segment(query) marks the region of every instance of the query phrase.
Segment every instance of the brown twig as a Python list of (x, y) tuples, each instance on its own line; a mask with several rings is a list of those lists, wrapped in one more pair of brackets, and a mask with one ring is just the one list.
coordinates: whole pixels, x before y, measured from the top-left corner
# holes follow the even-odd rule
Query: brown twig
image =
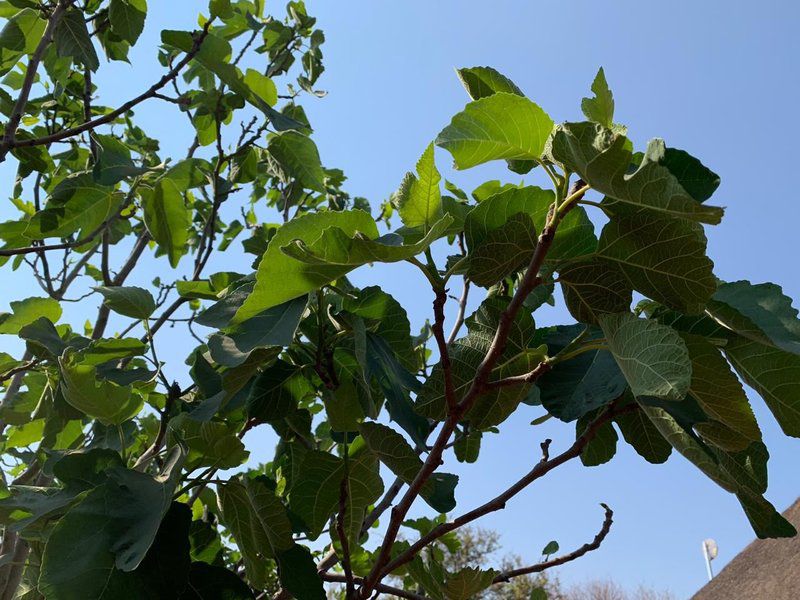
[(577, 559), (590, 552), (598, 549), (610, 531), (613, 521), (613, 511), (605, 504), (601, 504), (605, 511), (605, 517), (601, 528), (592, 541), (583, 545), (570, 553), (526, 567), (505, 571), (494, 578), (493, 584), (505, 583), (513, 578), (530, 574), (542, 572), (553, 567), (558, 566)]
[[(382, 584), (376, 584), (375, 589), (379, 592), (411, 600), (428, 600), (427, 597), (419, 594), (403, 590), (395, 587)], [(337, 583), (346, 583), (346, 577), (342, 575), (325, 573), (321, 573), (320, 576), (323, 580), (323, 581)], [(354, 577), (355, 583), (362, 583), (363, 579), (359, 577)]]
[(630, 404), (624, 407), (620, 408), (613, 404), (603, 414), (599, 416), (573, 444), (565, 451), (551, 459), (549, 455), (549, 443), (543, 451), (544, 455), (549, 457), (540, 461), (525, 475), (495, 498), (449, 522), (438, 525), (386, 565), (384, 573), (389, 573), (410, 561), (424, 548), (444, 535), (495, 511), (505, 508), (507, 502), (535, 481), (548, 473), (555, 468), (579, 456), (588, 443), (593, 439), (600, 427), (613, 418), (636, 408), (636, 404)]

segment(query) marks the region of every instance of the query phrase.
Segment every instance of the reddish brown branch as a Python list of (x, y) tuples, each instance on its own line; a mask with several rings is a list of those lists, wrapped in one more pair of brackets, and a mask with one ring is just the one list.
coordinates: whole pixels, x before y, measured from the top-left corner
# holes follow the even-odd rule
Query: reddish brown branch
[(544, 561), (540, 563), (526, 567), (506, 571), (495, 577), (493, 584), (503, 583), (507, 582), (513, 578), (525, 575), (541, 572), (553, 567), (558, 566), (577, 559), (590, 552), (598, 549), (610, 531), (613, 521), (613, 512), (606, 504), (601, 504), (605, 511), (605, 518), (600, 530), (591, 542), (585, 544), (573, 551), (553, 559)]

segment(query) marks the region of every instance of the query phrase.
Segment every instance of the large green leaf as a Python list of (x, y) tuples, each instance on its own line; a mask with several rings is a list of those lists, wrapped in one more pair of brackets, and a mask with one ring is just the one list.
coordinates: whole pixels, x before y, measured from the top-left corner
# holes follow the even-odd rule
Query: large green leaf
[(506, 159), (539, 160), (553, 128), (553, 121), (538, 105), (524, 97), (504, 92), (500, 92), (469, 103), (463, 111), (454, 116), (450, 123), (437, 137), (436, 144), (452, 153), (457, 169), (465, 169), (491, 160)]
[(736, 453), (729, 453), (703, 444), (691, 433), (690, 424), (682, 424), (664, 408), (644, 405), (643, 409), (662, 435), (668, 440), (673, 447), (724, 489), (736, 495), (743, 507), (757, 535), (761, 538), (790, 537), (796, 534), (795, 528), (779, 514), (763, 496), (767, 488), (766, 473), (766, 463), (768, 454), (764, 445), (759, 442), (753, 442), (747, 450)]
[(115, 137), (110, 135), (92, 134), (97, 148), (97, 157), (93, 171), (94, 178), (100, 185), (113, 185), (130, 176), (142, 173), (144, 169), (136, 166), (132, 160), (129, 148)]
[(119, 314), (137, 319), (148, 319), (156, 309), (155, 301), (150, 292), (142, 288), (133, 286), (120, 286), (110, 287), (100, 286), (95, 288), (104, 298), (104, 304), (111, 310)]
[(0, 33), (0, 75), (4, 75), (14, 67), (24, 54), (30, 54), (35, 50), (43, 35), (47, 23), (45, 19), (40, 18), (40, 11), (29, 8), (23, 8), (6, 21)]
[(650, 463), (659, 464), (667, 461), (672, 451), (672, 446), (661, 434), (641, 408), (637, 407), (634, 411), (621, 414), (614, 418), (626, 442), (632, 446), (637, 453)]
[(692, 366), (686, 345), (677, 332), (667, 326), (651, 320), (641, 319), (630, 313), (615, 314), (600, 317), (600, 324), (605, 334), (608, 347), (626, 378), (635, 396), (654, 397), (678, 401), (684, 398), (689, 389), (692, 372)]
[(283, 253), (282, 248), (295, 240), (301, 240), (307, 244), (311, 244), (320, 238), (326, 229), (334, 227), (352, 237), (357, 231), (371, 239), (378, 237), (377, 225), (369, 214), (359, 210), (351, 211), (332, 211), (307, 214), (294, 219), (280, 227), (270, 241), (258, 267), (255, 288), (235, 314), (232, 323), (238, 324), (267, 309), (307, 293), (347, 273), (351, 269), (336, 266), (326, 267), (304, 263)]
[[(582, 464), (589, 467), (602, 465), (611, 460), (616, 453), (617, 447), (618, 436), (611, 421), (606, 421), (596, 429), (595, 433), (582, 450), (580, 456)], [(576, 421), (576, 437), (582, 435), (585, 431), (598, 416), (602, 409), (587, 413)]]
[(79, 352), (69, 349), (58, 360), (61, 372), (61, 387), (65, 400), (73, 407), (107, 425), (119, 425), (132, 418), (141, 410), (143, 403), (142, 397), (127, 386), (118, 385), (106, 380), (98, 379), (96, 367), (90, 362), (86, 363)]
[(465, 68), (457, 69), (457, 74), (468, 94), (474, 100), (489, 96), (499, 92), (505, 92), (518, 95), (523, 97), (522, 91), (509, 79), (491, 67), (471, 67)]
[(581, 323), (596, 324), (602, 314), (628, 312), (632, 301), (632, 291), (629, 283), (616, 264), (594, 258), (591, 258), (568, 263), (560, 269), (558, 279), (562, 287), (566, 305), (572, 316)]
[(315, 564), (308, 550), (296, 544), (292, 536), (292, 527), (285, 508), (275, 493), (275, 483), (264, 476), (254, 478), (232, 479), (219, 488), (219, 503), (226, 526), (230, 528), (243, 555), (248, 580), (257, 589), (264, 588), (270, 567), (266, 559), (271, 558), (277, 562), (280, 582), (285, 590), (299, 600), (321, 600), (325, 598), (322, 582), (317, 573)]
[(436, 167), (434, 157), (434, 146), (432, 142), (426, 149), (416, 165), (417, 176), (411, 173), (407, 173), (393, 199), (404, 225), (411, 228), (421, 227), (426, 231), (442, 217), (442, 199), (439, 184), (441, 177)]
[(152, 193), (145, 194), (143, 199), (144, 217), (145, 225), (162, 252), (167, 255), (171, 266), (176, 267), (181, 257), (185, 253), (191, 227), (191, 212), (185, 205), (183, 195), (175, 182), (168, 178), (162, 178), (156, 185)]
[(608, 128), (613, 127), (614, 105), (614, 101), (612, 93), (608, 86), (603, 68), (601, 67), (595, 77), (591, 87), (594, 97), (582, 99), (581, 106), (583, 113), (589, 120)]
[(109, 11), (108, 16), (110, 25), (113, 32), (131, 45), (135, 44), (140, 35), (143, 30), (147, 12), (147, 4), (146, 0), (111, 0), (109, 6)]
[(50, 298), (46, 298), (31, 297), (23, 300), (10, 302), (10, 307), (13, 313), (0, 313), (0, 334), (18, 334), (23, 327), (32, 323), (38, 319), (44, 317), (53, 322), (57, 322), (62, 313), (62, 309), (57, 300)]
[[(595, 350), (585, 352), (565, 361), (556, 363), (550, 370), (541, 376), (537, 383), (540, 391), (540, 401), (549, 413), (567, 422), (572, 421), (617, 399), (626, 390), (627, 382), (610, 352), (603, 350)], [(559, 352), (581, 333), (584, 328), (580, 325), (559, 327), (545, 338), (548, 348), (548, 354), (552, 356)], [(587, 342), (600, 336), (596, 333), (586, 338)]]
[(95, 72), (99, 67), (99, 60), (86, 25), (83, 11), (76, 8), (68, 8), (55, 28), (53, 40), (59, 56), (70, 57)]
[(405, 309), (396, 299), (376, 286), (369, 286), (355, 293), (344, 297), (342, 304), (343, 309), (360, 317), (365, 320), (366, 327), (384, 340), (404, 366), (411, 370), (416, 370), (417, 357), (414, 351), (409, 320)]
[(61, 518), (48, 538), (42, 559), (39, 590), (45, 597), (57, 600), (106, 599), (135, 596), (146, 597), (146, 581), (132, 573), (142, 562), (154, 541), (163, 517), (170, 507), (175, 481), (172, 472), (155, 479), (146, 474), (118, 467), (113, 467), (106, 472), (107, 478), (104, 483), (92, 489)]
[(325, 193), (324, 172), (316, 145), (312, 139), (300, 133), (293, 131), (288, 131), (271, 137), (268, 146), (269, 153), (281, 166), (287, 174), (297, 181), (303, 188)]
[(633, 210), (645, 208), (668, 217), (678, 217), (713, 224), (719, 223), (723, 213), (723, 209), (702, 204), (693, 198), (680, 184), (678, 180), (663, 163), (666, 147), (661, 139), (651, 141), (638, 168), (633, 173), (629, 172), (633, 159), (630, 142), (625, 136), (597, 124), (585, 122), (581, 123), (567, 123), (558, 127), (553, 138), (552, 153), (555, 159), (580, 176), (590, 186), (607, 197), (604, 203), (614, 210)]
[(313, 394), (314, 390), (299, 368), (282, 360), (278, 360), (275, 364), (263, 370), (253, 382), (246, 404), (248, 416), (262, 422), (273, 422), (288, 417), (296, 408), (299, 402), (306, 397)]
[(746, 280), (720, 284), (706, 310), (715, 320), (735, 332), (747, 338), (760, 343), (767, 344), (791, 353), (800, 354), (800, 322), (797, 309), (792, 306), (791, 299), (784, 295), (780, 286), (770, 283), (752, 284)]
[[(423, 466), (422, 461), (414, 450), (401, 435), (389, 427), (375, 422), (364, 422), (359, 427), (359, 432), (364, 439), (371, 452), (398, 477), (410, 485)], [(446, 513), (454, 509), (456, 505), (454, 493), (458, 480), (458, 476), (448, 473), (433, 473), (420, 490), (420, 496), (435, 510), (442, 513)]]
[(219, 469), (225, 469), (237, 467), (246, 461), (249, 454), (231, 426), (223, 422), (194, 420), (191, 415), (184, 413), (170, 419), (170, 436), (186, 446), (188, 450), (186, 461), (187, 468), (192, 469), (207, 466)]
[[(479, 203), (466, 217), (464, 231), (468, 249), (472, 252), (484, 244), (492, 231), (499, 229), (513, 216), (520, 213), (528, 214), (537, 232), (544, 228), (548, 211), (554, 200), (553, 192), (533, 186), (527, 186), (520, 188), (512, 188), (493, 195)], [(593, 253), (597, 246), (593, 225), (581, 207), (577, 207), (568, 213), (559, 225), (548, 256), (552, 261), (578, 257)], [(532, 246), (526, 249), (528, 259), (533, 251)], [(531, 231), (533, 240), (535, 245), (535, 234)]]
[(684, 333), (683, 338), (686, 344), (692, 364), (692, 374), (689, 392), (709, 416), (725, 425), (749, 442), (761, 440), (761, 433), (749, 402), (739, 381), (718, 349), (703, 338)]
[(340, 458), (325, 452), (314, 450), (309, 450), (304, 457), (296, 475), (292, 480), (288, 495), (288, 501), (290, 509), (301, 518), (308, 528), (310, 539), (316, 539), (325, 527), (330, 517), (337, 509), (340, 496), (340, 486), (343, 475), (343, 462)]
[(706, 239), (701, 226), (684, 220), (660, 218), (641, 212), (637, 214), (611, 219), (604, 227), (599, 240), (598, 256), (617, 265), (633, 289), (669, 307), (691, 314), (701, 313), (718, 284), (712, 273), (713, 263), (706, 255)]
[(211, 565), (205, 562), (197, 561), (190, 565), (187, 587), (178, 600), (254, 600), (255, 596), (247, 584), (235, 573), (223, 567)]
[(800, 356), (793, 354), (753, 341), (742, 338), (734, 338), (725, 347), (725, 354), (738, 373), (746, 383), (760, 394), (786, 434), (795, 437), (800, 437)]
[(300, 320), (306, 308), (307, 298), (302, 296), (266, 310), (240, 324), (214, 334), (207, 341), (212, 358), (219, 364), (231, 367), (237, 366), (245, 362), (254, 349), (275, 346), (289, 346), (292, 342)]
[(56, 238), (65, 238), (77, 233), (77, 239), (83, 239), (90, 235), (119, 211), (123, 197), (120, 192), (115, 192), (112, 188), (96, 183), (90, 173), (79, 173), (64, 179), (55, 187), (45, 208), (32, 216), (25, 231), (25, 236), (31, 239), (39, 240), (51, 237)]

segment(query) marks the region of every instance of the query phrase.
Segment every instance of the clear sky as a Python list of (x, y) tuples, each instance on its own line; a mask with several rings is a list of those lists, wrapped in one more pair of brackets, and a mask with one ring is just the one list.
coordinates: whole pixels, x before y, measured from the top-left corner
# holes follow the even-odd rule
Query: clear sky
[[(723, 182), (714, 199), (728, 210), (721, 226), (709, 229), (709, 250), (720, 278), (779, 282), (791, 297), (800, 298), (796, 243), (800, 212), (793, 175), (798, 157), (800, 77), (797, 28), (800, 10), (795, 2), (723, 0), (652, 2), (577, 0), (499, 0), (307, 1), (307, 6), (326, 33), (325, 72), (318, 85), (331, 93), (322, 100), (304, 100), (324, 163), (345, 170), (350, 193), (367, 197), (375, 207), (395, 189), (422, 151), (467, 99), (452, 69), (487, 64), (506, 74), (557, 121), (580, 118), (579, 106), (598, 67), (603, 65), (616, 98), (616, 120), (626, 124), (638, 149), (651, 137), (664, 137), (670, 146), (686, 149), (719, 173)], [(715, 537), (720, 547), (717, 570), (754, 537), (736, 499), (719, 488), (678, 455), (662, 466), (648, 465), (623, 443), (613, 462), (590, 470), (574, 463), (558, 469), (526, 491), (485, 524), (501, 533), (505, 548), (535, 562), (545, 542), (556, 538), (566, 550), (592, 539), (603, 517), (597, 503), (606, 502), (616, 511), (614, 528), (602, 549), (556, 572), (565, 583), (609, 577), (631, 588), (642, 583), (687, 597), (704, 583), (705, 570), (699, 545), (705, 537)], [(526, 407), (502, 426), (500, 436), (487, 436), (478, 466), (445, 465), (463, 476), (457, 491), (460, 511), (476, 506), (525, 472), (538, 458), (539, 441), (552, 436), (554, 450), (571, 442), (574, 426), (551, 422), (535, 428), (528, 424), (542, 409)], [(190, 28), (199, 1), (152, 2), (145, 35), (133, 54), (133, 66), (104, 64), (97, 79), (106, 105), (129, 98), (151, 83), (160, 69), (154, 60), (160, 28)], [(800, 441), (784, 438), (759, 397), (751, 396), (771, 454), (769, 498), (782, 510), (800, 494), (800, 471), (796, 466)], [(414, 330), (430, 315), (430, 299), (424, 283), (412, 269), (397, 265), (379, 270), (364, 268), (353, 278), (359, 285), (380, 284), (408, 307)], [(180, 152), (191, 141), (180, 117), (163, 104), (142, 106), (136, 113), (140, 124), (157, 132), (167, 148)], [(468, 190), (489, 177), (517, 181), (521, 178), (495, 164), (460, 174), (451, 170), (449, 156), (439, 150), (436, 161), (446, 176)], [(179, 358), (167, 373), (175, 378), (189, 349), (168, 331), (159, 354)], [(246, 438), (267, 459), (274, 440), (261, 428)], [(247, 269), (239, 254), (230, 250), (219, 268)], [(564, 310), (557, 307), (538, 320), (544, 324), (570, 321)], [(13, 172), (7, 163), (0, 172), (4, 195), (11, 191)], [(65, 315), (80, 327), (85, 308), (70, 307)], [(137, 281), (144, 283), (157, 274), (161, 262), (154, 262)], [(18, 275), (6, 280), (17, 291), (30, 284)], [(10, 218), (11, 210), (3, 203), (0, 218)], [(0, 310), (12, 299), (5, 288)], [(270, 1), (267, 10), (283, 10)]]

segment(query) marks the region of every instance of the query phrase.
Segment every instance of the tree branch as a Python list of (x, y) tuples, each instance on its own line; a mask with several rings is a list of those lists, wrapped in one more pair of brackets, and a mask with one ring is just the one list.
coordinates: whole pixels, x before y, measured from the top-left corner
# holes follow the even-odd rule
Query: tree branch
[(605, 504), (601, 504), (605, 511), (605, 518), (601, 528), (592, 541), (565, 555), (530, 566), (506, 571), (495, 577), (493, 584), (504, 583), (515, 577), (541, 572), (553, 567), (575, 560), (592, 551), (598, 549), (610, 531), (613, 521), (613, 511)]
[[(402, 598), (413, 600), (430, 600), (425, 596), (383, 584), (377, 584), (374, 589), (381, 593), (390, 594)], [(342, 575), (325, 573), (321, 573), (320, 576), (325, 582), (346, 583), (346, 578)], [(356, 576), (354, 579), (356, 583), (361, 583), (365, 580)]]
[(40, 138), (25, 140), (16, 140), (8, 142), (8, 148), (28, 147), (48, 144), (66, 139), (94, 129), (100, 126), (111, 122), (145, 100), (153, 98), (158, 91), (175, 79), (183, 68), (196, 56), (209, 32), (214, 19), (209, 19), (199, 33), (195, 35), (193, 46), (178, 63), (157, 82), (141, 94), (123, 104), (118, 108), (104, 115), (95, 118), (78, 126), (60, 131)]
[(434, 541), (446, 534), (486, 515), (505, 508), (507, 502), (535, 481), (548, 473), (555, 468), (579, 456), (588, 443), (593, 439), (600, 427), (613, 418), (637, 407), (634, 403), (618, 409), (613, 403), (603, 414), (599, 416), (573, 444), (567, 450), (551, 459), (549, 455), (549, 444), (543, 448), (543, 459), (538, 463), (525, 475), (495, 498), (451, 521), (437, 526), (386, 565), (383, 571), (387, 574), (412, 560), (421, 550)]
[(23, 82), (2, 138), (0, 142), (0, 162), (4, 161), (7, 154), (16, 144), (15, 136), (25, 110), (36, 76), (39, 65), (46, 50), (52, 40), (55, 29), (69, 6), (73, 2), (69, 1), (59, 1), (49, 18), (42, 37), (30, 58)]

